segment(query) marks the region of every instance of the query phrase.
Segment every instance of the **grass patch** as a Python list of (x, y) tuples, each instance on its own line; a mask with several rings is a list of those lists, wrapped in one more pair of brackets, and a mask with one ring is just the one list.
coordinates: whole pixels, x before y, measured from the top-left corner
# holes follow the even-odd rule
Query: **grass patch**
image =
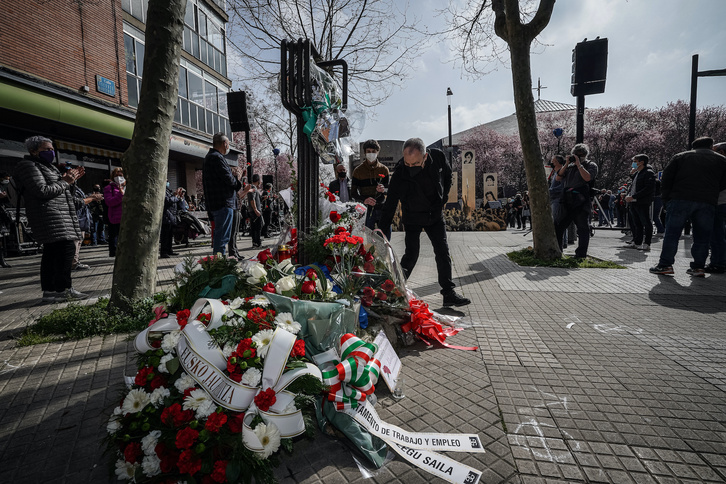
[(563, 255), (562, 258), (550, 261), (535, 258), (533, 248), (524, 249), (507, 253), (509, 259), (521, 266), (534, 267), (582, 268), (620, 269), (625, 269), (626, 267), (611, 261), (603, 260), (592, 257), (580, 258)]
[(28, 326), (17, 341), (17, 346), (26, 346), (57, 341), (77, 340), (96, 335), (139, 332), (147, 327), (149, 321), (154, 317), (153, 308), (155, 302), (154, 298), (147, 298), (132, 304), (132, 309), (128, 314), (108, 307), (109, 299), (101, 298), (95, 304), (87, 305), (72, 303), (63, 308), (57, 309), (48, 314), (41, 317), (34, 323)]

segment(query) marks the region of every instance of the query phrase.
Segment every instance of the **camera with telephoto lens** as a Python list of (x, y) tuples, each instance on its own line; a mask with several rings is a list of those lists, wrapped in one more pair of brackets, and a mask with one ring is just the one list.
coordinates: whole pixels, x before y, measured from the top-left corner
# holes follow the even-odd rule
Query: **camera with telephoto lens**
[(575, 163), (576, 162), (576, 158), (575, 155), (569, 155), (568, 157), (568, 161), (571, 163)]

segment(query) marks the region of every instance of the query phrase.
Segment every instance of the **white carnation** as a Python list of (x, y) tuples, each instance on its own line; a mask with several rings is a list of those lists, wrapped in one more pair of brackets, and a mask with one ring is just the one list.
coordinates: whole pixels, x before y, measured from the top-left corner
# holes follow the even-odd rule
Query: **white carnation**
[(130, 391), (123, 400), (122, 410), (124, 414), (141, 412), (150, 401), (149, 394), (145, 392), (141, 387)]
[(142, 463), (142, 470), (145, 475), (150, 477), (155, 476), (161, 473), (160, 464), (160, 459), (154, 452), (153, 454), (149, 454), (144, 457)]
[(278, 313), (275, 319), (275, 324), (279, 327), (293, 334), (297, 334), (301, 328), (301, 324), (294, 320), (291, 313), (284, 312), (282, 313)]
[(212, 400), (210, 399), (200, 404), (195, 413), (195, 417), (199, 420), (208, 418), (209, 416), (217, 410), (217, 404)]
[(296, 285), (296, 280), (294, 276), (289, 275), (279, 279), (276, 284), (276, 293), (281, 294), (284, 292), (291, 291), (295, 289)]
[(150, 402), (155, 408), (159, 408), (163, 403), (164, 398), (170, 396), (170, 390), (165, 387), (160, 387), (152, 391), (150, 395)]
[(196, 384), (195, 380), (191, 376), (186, 373), (182, 373), (180, 377), (174, 384), (176, 388), (180, 393), (184, 393), (186, 389), (194, 387)]
[(127, 462), (123, 459), (121, 459), (116, 462), (115, 468), (115, 472), (119, 480), (132, 480), (139, 465), (140, 464), (132, 464)]
[(123, 414), (122, 406), (120, 404), (118, 407), (114, 408), (113, 415), (117, 416)]
[(224, 344), (226, 345), (222, 348), (222, 352), (223, 354), (225, 359), (228, 359), (235, 350), (237, 348), (233, 345), (229, 344)]
[(257, 333), (252, 337), (252, 341), (256, 344), (257, 353), (260, 357), (264, 358), (269, 350), (270, 343), (273, 337), (274, 333), (272, 330), (264, 330)]
[(161, 435), (161, 431), (157, 430), (152, 431), (141, 440), (142, 448), (144, 454), (149, 455), (155, 455), (155, 448), (158, 443), (158, 440)]
[(229, 309), (233, 309), (231, 310), (238, 309), (244, 303), (244, 299), (239, 297), (238, 297), (233, 300), (229, 302)]
[(247, 282), (251, 284), (259, 284), (263, 278), (267, 276), (267, 272), (262, 264), (257, 263), (247, 268), (248, 279), (247, 277)]
[(112, 435), (119, 430), (121, 426), (116, 417), (117, 416), (112, 416), (109, 420), (107, 426), (107, 432)]
[(256, 387), (260, 384), (262, 374), (260, 370), (256, 368), (250, 368), (242, 375), (241, 382), (243, 384), (252, 387)]
[(161, 373), (169, 373), (169, 372), (166, 365), (167, 362), (172, 360), (175, 356), (170, 353), (166, 353), (160, 360), (159, 366), (158, 367), (158, 371)]
[(174, 330), (163, 337), (161, 348), (165, 353), (169, 353), (175, 350), (182, 333), (180, 330)]

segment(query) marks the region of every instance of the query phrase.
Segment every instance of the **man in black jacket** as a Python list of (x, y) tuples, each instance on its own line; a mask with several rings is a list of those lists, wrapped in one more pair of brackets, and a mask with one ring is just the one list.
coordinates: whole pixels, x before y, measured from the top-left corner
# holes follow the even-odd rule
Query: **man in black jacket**
[(446, 230), (443, 214), (443, 208), (447, 200), (452, 181), (452, 171), (442, 151), (435, 149), (427, 150), (421, 138), (411, 138), (404, 143), (403, 152), (403, 159), (399, 161), (392, 176), (381, 220), (381, 226), (386, 227), (390, 225), (399, 202), (401, 203), (402, 218), (405, 230), (405, 253), (401, 260), (401, 265), (406, 277), (409, 277), (415, 266), (419, 255), (421, 230), (426, 232), (433, 246), (440, 285), (445, 307), (469, 305), (470, 300), (459, 295), (454, 291), (455, 285), (452, 279), (452, 266), (446, 236)]
[(693, 243), (691, 247), (691, 254), (693, 258), (687, 273), (695, 277), (705, 277), (704, 268), (706, 261), (716, 208), (720, 191), (726, 189), (726, 158), (713, 151), (713, 138), (703, 137), (693, 141), (692, 150), (676, 154), (665, 168), (661, 179), (662, 197), (666, 211), (665, 235), (659, 261), (657, 266), (651, 268), (650, 272), (656, 274), (673, 274), (673, 265), (678, 248), (680, 236), (686, 221), (690, 218), (693, 228)]
[(203, 165), (203, 185), (207, 211), (214, 224), (213, 237), (213, 254), (220, 254), (224, 256), (231, 234), (233, 218), (233, 211), (236, 207), (236, 192), (242, 188), (242, 184), (233, 174), (224, 156), (229, 152), (229, 139), (222, 133), (216, 133), (213, 138), (213, 146), (206, 156)]
[(628, 208), (633, 226), (633, 242), (628, 246), (645, 252), (650, 251), (650, 247), (653, 233), (653, 224), (650, 210), (655, 196), (656, 178), (655, 173), (648, 164), (649, 158), (646, 154), (638, 154), (633, 157), (632, 162), (632, 166), (636, 171), (630, 187), (630, 193), (624, 200), (629, 203)]

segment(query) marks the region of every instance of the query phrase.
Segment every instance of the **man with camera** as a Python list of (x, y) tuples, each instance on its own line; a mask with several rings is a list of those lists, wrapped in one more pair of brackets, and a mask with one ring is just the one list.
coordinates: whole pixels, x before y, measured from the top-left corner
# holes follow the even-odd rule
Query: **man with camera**
[(561, 205), (562, 211), (562, 217), (556, 225), (556, 235), (562, 250), (563, 233), (573, 221), (577, 229), (578, 239), (578, 245), (575, 252), (575, 258), (586, 258), (590, 237), (590, 228), (589, 223), (591, 207), (591, 200), (590, 191), (598, 172), (598, 168), (595, 163), (587, 159), (589, 152), (587, 145), (581, 143), (574, 146), (564, 165), (557, 172), (557, 180), (563, 180), (563, 192)]

